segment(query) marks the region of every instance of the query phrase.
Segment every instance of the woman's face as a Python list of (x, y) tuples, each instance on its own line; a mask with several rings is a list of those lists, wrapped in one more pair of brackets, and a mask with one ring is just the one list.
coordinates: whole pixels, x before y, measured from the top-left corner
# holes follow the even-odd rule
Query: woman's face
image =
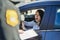
[(35, 16), (35, 20), (36, 22), (40, 22), (41, 18), (38, 11), (37, 13), (36, 11)]

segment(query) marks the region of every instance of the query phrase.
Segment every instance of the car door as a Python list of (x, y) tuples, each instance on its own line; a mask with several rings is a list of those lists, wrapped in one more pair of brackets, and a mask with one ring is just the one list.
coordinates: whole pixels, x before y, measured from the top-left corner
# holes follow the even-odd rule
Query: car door
[(49, 23), (48, 24), (48, 28), (50, 28), (52, 25), (52, 29), (50, 29), (52, 30), (48, 29), (46, 33), (45, 40), (60, 40), (60, 7), (59, 9), (60, 6), (50, 6), (53, 8), (49, 11), (51, 11), (50, 16)]

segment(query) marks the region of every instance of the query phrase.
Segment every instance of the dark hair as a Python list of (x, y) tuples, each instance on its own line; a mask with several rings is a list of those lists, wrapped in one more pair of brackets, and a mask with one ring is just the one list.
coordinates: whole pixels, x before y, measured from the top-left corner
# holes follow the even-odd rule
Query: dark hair
[[(44, 13), (44, 11), (43, 10), (39, 10), (35, 11), (40, 13), (39, 14), (41, 18), (40, 25), (43, 17)], [(35, 20), (35, 22), (36, 22), (36, 21)]]
[(41, 22), (43, 17), (44, 11), (42, 10), (38, 10), (35, 12), (39, 12), (40, 18), (41, 16)]

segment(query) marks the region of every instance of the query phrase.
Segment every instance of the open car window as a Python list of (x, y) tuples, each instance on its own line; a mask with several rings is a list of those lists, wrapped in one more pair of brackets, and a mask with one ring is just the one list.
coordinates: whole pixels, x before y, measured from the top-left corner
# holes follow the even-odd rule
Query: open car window
[[(32, 29), (33, 26), (31, 27), (30, 26), (26, 26), (26, 24), (28, 25), (35, 25), (35, 15), (37, 10), (42, 10), (43, 12), (45, 12), (45, 9), (41, 8), (40, 9), (31, 9), (31, 10), (26, 10), (27, 11), (21, 12), (22, 14), (21, 15), (24, 15), (25, 18), (24, 18), (24, 20), (26, 23), (25, 23), (25, 27), (27, 27), (28, 29)], [(42, 15), (41, 21), (40, 22), (42, 22), (43, 16), (44, 16), (44, 13), (43, 13), (43, 15), (41, 13), (40, 16)], [(41, 23), (39, 25), (41, 25)], [(22, 17), (21, 17), (22, 18)], [(32, 22), (33, 21), (33, 22)], [(32, 23), (31, 22), (32, 22)], [(37, 25), (37, 24), (36, 25)], [(36, 27), (35, 28), (36, 28)]]
[[(32, 9), (33, 10), (28, 10), (24, 12), (22, 12), (25, 17), (25, 21), (31, 21), (35, 20), (34, 17), (35, 13), (38, 9)], [(42, 8), (39, 9), (40, 10), (46, 11)]]

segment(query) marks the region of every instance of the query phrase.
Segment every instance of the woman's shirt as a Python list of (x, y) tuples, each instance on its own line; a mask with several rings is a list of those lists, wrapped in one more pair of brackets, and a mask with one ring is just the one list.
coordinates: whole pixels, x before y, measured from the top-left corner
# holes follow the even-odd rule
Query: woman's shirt
[(24, 21), (24, 25), (30, 28), (33, 28), (35, 30), (39, 30), (40, 29), (40, 25), (39, 27), (36, 22), (33, 21), (29, 22)]

